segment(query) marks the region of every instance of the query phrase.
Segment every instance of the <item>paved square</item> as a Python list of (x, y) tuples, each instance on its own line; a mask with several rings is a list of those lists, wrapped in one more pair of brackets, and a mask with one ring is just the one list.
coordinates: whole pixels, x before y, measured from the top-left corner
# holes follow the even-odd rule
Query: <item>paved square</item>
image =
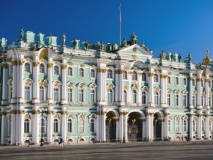
[(42, 146), (44, 147), (36, 146), (25, 147), (11, 146), (0, 146), (0, 160), (9, 159), (46, 159), (44, 160), (53, 159), (59, 159), (66, 160), (70, 159), (79, 160), (85, 159), (92, 160), (100, 159), (103, 160), (107, 159), (108, 160), (120, 160), (143, 159), (160, 159), (158, 160), (167, 159), (185, 159), (189, 160), (202, 159), (213, 159), (213, 141), (196, 141), (192, 142), (153, 142), (147, 143), (143, 142), (127, 143), (108, 143), (94, 144), (96, 145), (91, 144), (65, 145), (64, 147), (56, 146)]

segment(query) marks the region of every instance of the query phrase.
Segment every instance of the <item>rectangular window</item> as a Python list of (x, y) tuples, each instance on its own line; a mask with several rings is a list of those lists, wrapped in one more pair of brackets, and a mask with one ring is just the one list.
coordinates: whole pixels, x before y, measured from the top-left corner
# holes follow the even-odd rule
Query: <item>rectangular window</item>
[(186, 95), (183, 95), (183, 106), (187, 106), (187, 100)]
[(175, 95), (175, 105), (178, 106), (179, 104), (179, 95)]
[(59, 89), (58, 88), (54, 88), (54, 101), (58, 101), (59, 99)]
[(45, 100), (44, 96), (45, 92), (44, 91), (44, 87), (41, 86), (40, 89), (40, 101), (44, 101)]
[(25, 100), (30, 100), (30, 86), (25, 86)]
[(94, 90), (90, 90), (90, 102), (93, 103), (95, 102), (94, 97), (95, 99), (94, 93), (95, 95), (95, 91)]
[(167, 100), (168, 106), (171, 106), (171, 94), (167, 94)]
[(83, 89), (80, 89), (79, 92), (79, 102), (84, 102), (84, 94)]
[(185, 119), (184, 121), (184, 132), (188, 131), (187, 130), (187, 124)]
[(71, 102), (73, 101), (72, 96), (73, 98), (72, 93), (72, 89), (70, 87), (68, 90), (68, 94), (67, 92), (68, 96), (68, 101)]

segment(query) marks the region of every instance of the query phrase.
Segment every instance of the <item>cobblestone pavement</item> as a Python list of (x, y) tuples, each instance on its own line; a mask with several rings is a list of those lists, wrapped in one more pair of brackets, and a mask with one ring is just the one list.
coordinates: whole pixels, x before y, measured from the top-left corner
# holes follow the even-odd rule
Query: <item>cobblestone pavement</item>
[(166, 159), (179, 159), (194, 160), (198, 159), (202, 160), (209, 159), (213, 160), (213, 141), (193, 141), (189, 142), (153, 142), (145, 143), (147, 142), (121, 143), (106, 143), (88, 144), (84, 144), (66, 145), (63, 147), (57, 146), (42, 146), (44, 147), (36, 146), (32, 146), (28, 147), (24, 146), (0, 146), (0, 160), (9, 159), (32, 159), (30, 160), (36, 159), (43, 160), (41, 159), (49, 160), (49, 159), (53, 160), (57, 159), (64, 160), (70, 160), (68, 159), (77, 160), (81, 160), (85, 159), (90, 160), (94, 160), (98, 159), (105, 160), (122, 160), (143, 159), (150, 160), (155, 159), (159, 160)]

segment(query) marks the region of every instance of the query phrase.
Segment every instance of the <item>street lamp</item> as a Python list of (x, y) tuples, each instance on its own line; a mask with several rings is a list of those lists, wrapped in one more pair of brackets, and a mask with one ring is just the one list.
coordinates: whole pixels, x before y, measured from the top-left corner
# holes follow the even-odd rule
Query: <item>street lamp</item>
[(40, 146), (44, 146), (43, 134), (44, 130), (44, 124), (43, 113), (44, 113), (48, 110), (46, 108), (42, 108), (40, 109), (41, 115), (41, 135)]

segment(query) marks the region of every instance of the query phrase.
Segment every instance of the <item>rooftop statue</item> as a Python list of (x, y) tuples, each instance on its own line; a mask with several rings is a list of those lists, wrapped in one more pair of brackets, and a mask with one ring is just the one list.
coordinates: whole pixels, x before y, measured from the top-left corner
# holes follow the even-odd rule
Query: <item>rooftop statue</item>
[(180, 53), (178, 56), (178, 61), (180, 62), (182, 57)]
[(166, 59), (166, 55), (162, 49), (162, 51), (160, 55), (160, 59)]
[(189, 52), (188, 57), (188, 63), (191, 63), (191, 54)]
[(62, 46), (65, 46), (66, 37), (64, 33), (62, 35)]
[(22, 28), (20, 32), (20, 39), (18, 40), (22, 41), (24, 36), (24, 29)]
[(127, 42), (125, 37), (122, 42), (122, 43), (121, 47), (124, 48), (122, 47), (127, 47)]

